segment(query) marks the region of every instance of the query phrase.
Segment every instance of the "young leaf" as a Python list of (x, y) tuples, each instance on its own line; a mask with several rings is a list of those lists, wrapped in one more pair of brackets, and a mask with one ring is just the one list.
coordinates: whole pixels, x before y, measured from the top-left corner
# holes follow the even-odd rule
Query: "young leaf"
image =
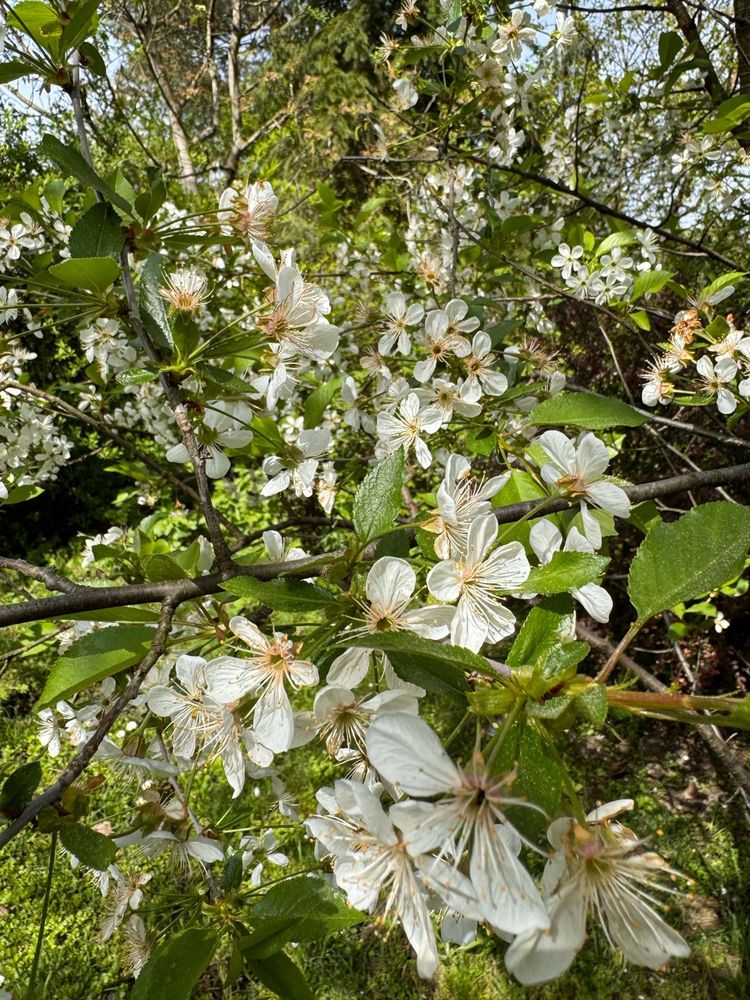
[(4, 782), (0, 791), (0, 813), (7, 814), (18, 810), (30, 800), (41, 779), (41, 766), (39, 760), (34, 760), (23, 765), (15, 770)]
[(641, 272), (635, 280), (633, 286), (633, 290), (630, 297), (632, 303), (642, 296), (649, 293), (654, 293), (662, 289), (672, 276), (672, 272), (657, 270), (648, 270), (650, 271)]
[(628, 593), (641, 622), (673, 606), (700, 596), (720, 587), (742, 573), (750, 542), (750, 507), (724, 501), (719, 501), (698, 506), (674, 522), (655, 524), (644, 539), (631, 563), (628, 586)]
[(189, 1000), (200, 977), (210, 962), (218, 942), (218, 934), (214, 929), (193, 927), (170, 935), (155, 949), (136, 981), (129, 995), (129, 1000)]
[(531, 609), (507, 656), (507, 662), (510, 667), (517, 668), (527, 665), (541, 667), (545, 665), (554, 647), (573, 642), (575, 619), (570, 598), (559, 597), (546, 601), (540, 605)]
[(279, 579), (268, 581), (261, 581), (251, 577), (237, 577), (222, 584), (222, 589), (236, 596), (250, 599), (259, 604), (265, 604), (277, 611), (292, 612), (303, 612), (323, 608), (332, 604), (335, 600), (331, 594), (321, 588), (302, 580), (290, 579)]
[(155, 631), (146, 625), (126, 624), (91, 632), (75, 641), (68, 650), (53, 666), (37, 705), (38, 709), (51, 705), (120, 671), (140, 662), (147, 651)]
[(150, 335), (162, 346), (172, 347), (174, 343), (172, 329), (167, 314), (166, 304), (159, 292), (159, 288), (162, 278), (162, 270), (165, 258), (159, 254), (151, 253), (141, 271), (141, 286), (139, 302), (139, 308), (142, 319)]
[(572, 591), (601, 577), (610, 561), (605, 557), (583, 552), (569, 552), (557, 551), (547, 565), (532, 568), (523, 588), (526, 592), (548, 595)]
[(353, 508), (353, 522), (358, 537), (365, 542), (370, 540), (387, 530), (393, 523), (401, 508), (401, 492), (404, 474), (404, 452), (400, 448), (380, 461), (365, 477), (356, 492)]
[(117, 258), (124, 244), (125, 235), (120, 223), (119, 217), (106, 202), (96, 204), (81, 217), (71, 231), (69, 245), (71, 256), (75, 258), (95, 258), (108, 257)]
[(284, 952), (278, 951), (268, 958), (262, 959), (246, 959), (246, 965), (248, 969), (266, 988), (270, 990), (283, 1000), (316, 1000), (300, 969)]
[(103, 179), (99, 177), (78, 152), (69, 145), (64, 144), (54, 136), (48, 133), (43, 136), (40, 148), (41, 153), (56, 163), (67, 175), (75, 177), (85, 185), (98, 191), (111, 203), (119, 208), (128, 215), (132, 214), (132, 209), (129, 203), (112, 189)]
[(592, 430), (600, 430), (618, 426), (637, 427), (646, 422), (648, 417), (639, 413), (632, 407), (619, 399), (604, 397), (588, 393), (571, 393), (563, 392), (539, 403), (531, 412), (529, 419), (531, 424), (569, 426)]
[(63, 846), (83, 864), (92, 869), (100, 871), (106, 870), (113, 861), (117, 851), (117, 846), (112, 838), (77, 823), (65, 823), (60, 826), (60, 839)]
[(319, 426), (326, 408), (334, 397), (341, 383), (341, 378), (334, 378), (321, 383), (306, 399), (304, 405), (304, 428), (315, 428)]

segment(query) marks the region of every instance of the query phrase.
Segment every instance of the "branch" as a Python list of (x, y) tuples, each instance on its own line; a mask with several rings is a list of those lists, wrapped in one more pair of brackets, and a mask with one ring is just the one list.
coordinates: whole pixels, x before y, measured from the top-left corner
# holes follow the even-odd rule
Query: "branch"
[[(191, 579), (108, 587), (78, 587), (74, 593), (15, 604), (0, 605), (0, 627), (76, 613), (151, 603), (171, 598), (180, 603), (219, 592), (222, 583), (240, 576), (249, 576), (264, 582), (283, 576), (312, 577), (321, 575), (327, 565), (344, 556), (348, 550), (340, 550), (289, 562), (233, 566), (221, 572)], [(625, 488), (628, 497), (635, 502), (674, 494), (701, 487), (711, 488), (728, 483), (750, 480), (750, 463), (739, 465), (683, 474), (666, 479)], [(545, 502), (527, 501), (498, 508), (495, 513), (499, 524), (509, 523), (532, 513), (541, 516), (577, 506), (577, 501), (567, 497), (554, 497)]]
[(708, 52), (703, 43), (695, 21), (681, 0), (666, 0), (666, 7), (674, 17), (681, 31), (687, 42), (695, 46), (695, 54), (704, 64), (704, 86), (706, 91), (716, 105), (728, 97), (725, 89), (720, 81)]
[(191, 579), (106, 587), (79, 586), (71, 593), (55, 597), (42, 598), (17, 604), (0, 605), (0, 628), (21, 623), (92, 611), (172, 600), (179, 604), (219, 592), (223, 582), (242, 576), (248, 576), (261, 581), (268, 581), (282, 576), (309, 577), (318, 576), (328, 564), (346, 553), (344, 549), (332, 553), (279, 563), (263, 563), (245, 566), (236, 566), (224, 571)]
[(65, 577), (58, 574), (51, 568), (37, 566), (20, 559), (13, 559), (0, 556), (0, 567), (10, 569), (43, 583), (48, 589), (59, 591), (63, 593), (72, 593), (80, 589), (77, 584)]
[(52, 785), (28, 804), (17, 819), (0, 833), (0, 848), (8, 843), (47, 806), (53, 805), (88, 766), (94, 754), (117, 719), (136, 695), (147, 673), (164, 652), (169, 634), (174, 613), (180, 600), (168, 596), (163, 602), (159, 622), (148, 652), (135, 671), (130, 682), (120, 696), (102, 717), (94, 733)]

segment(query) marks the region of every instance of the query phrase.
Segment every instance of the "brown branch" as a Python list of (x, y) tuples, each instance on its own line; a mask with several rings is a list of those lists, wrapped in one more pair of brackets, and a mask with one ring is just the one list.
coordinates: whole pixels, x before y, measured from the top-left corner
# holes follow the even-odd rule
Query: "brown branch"
[[(750, 803), (750, 773), (738, 753), (708, 724), (696, 726), (696, 733), (704, 741), (734, 779), (741, 790), (746, 803)], [(619, 663), (653, 692), (664, 693), (669, 691), (668, 687), (652, 674), (636, 662), (626, 653), (622, 653), (619, 658)], [(576, 626), (577, 635), (605, 657), (612, 657), (615, 647), (609, 640), (578, 622)]]
[(165, 650), (174, 613), (179, 603), (179, 599), (167, 596), (163, 601), (159, 622), (148, 652), (135, 671), (130, 682), (120, 696), (102, 717), (95, 731), (85, 744), (51, 786), (29, 803), (22, 812), (0, 835), (0, 848), (8, 843), (47, 806), (54, 805), (66, 790), (88, 766), (94, 754), (117, 719), (136, 695), (147, 673), (159, 659)]
[(726, 99), (728, 95), (717, 74), (709, 54), (704, 45), (695, 21), (681, 0), (666, 0), (666, 7), (674, 17), (686, 41), (694, 46), (695, 54), (704, 64), (704, 87), (713, 102), (717, 104)]
[(79, 586), (69, 579), (57, 573), (51, 568), (37, 566), (20, 559), (14, 559), (0, 556), (0, 567), (14, 571), (43, 583), (50, 590), (55, 590), (64, 593), (72, 593), (78, 590)]
[(105, 609), (160, 602), (168, 599), (180, 603), (219, 592), (222, 583), (237, 577), (248, 576), (261, 581), (268, 581), (282, 576), (313, 577), (321, 574), (326, 565), (345, 554), (346, 549), (332, 553), (279, 563), (262, 563), (245, 566), (238, 565), (224, 571), (191, 579), (106, 587), (81, 586), (69, 594), (0, 606), (0, 628), (21, 623)]

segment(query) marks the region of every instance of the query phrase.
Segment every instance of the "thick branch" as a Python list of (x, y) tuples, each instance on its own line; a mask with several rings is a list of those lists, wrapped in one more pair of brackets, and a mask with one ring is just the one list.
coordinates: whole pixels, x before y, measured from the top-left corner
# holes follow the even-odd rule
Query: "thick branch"
[(319, 575), (327, 564), (344, 554), (345, 549), (338, 552), (280, 563), (268, 563), (234, 567), (219, 573), (183, 580), (104, 587), (81, 586), (69, 594), (8, 605), (0, 605), (0, 627), (85, 612), (171, 600), (179, 604), (218, 592), (222, 583), (239, 576), (249, 576), (262, 581), (275, 579), (281, 576), (296, 576), (311, 577)]
[(675, 18), (680, 29), (687, 42), (695, 46), (695, 54), (704, 64), (704, 86), (712, 101), (717, 104), (726, 99), (728, 95), (718, 77), (712, 61), (704, 45), (695, 21), (681, 0), (666, 0), (666, 6)]
[(43, 583), (48, 589), (68, 593), (76, 592), (80, 587), (67, 578), (58, 574), (51, 568), (37, 566), (20, 559), (14, 559), (0, 556), (0, 567), (12, 570)]
[(0, 848), (11, 840), (47, 806), (53, 805), (86, 768), (103, 740), (117, 719), (136, 695), (144, 678), (165, 651), (173, 616), (180, 600), (169, 597), (164, 599), (158, 626), (148, 652), (135, 671), (131, 680), (125, 690), (102, 717), (94, 733), (52, 785), (28, 804), (17, 819), (0, 833)]

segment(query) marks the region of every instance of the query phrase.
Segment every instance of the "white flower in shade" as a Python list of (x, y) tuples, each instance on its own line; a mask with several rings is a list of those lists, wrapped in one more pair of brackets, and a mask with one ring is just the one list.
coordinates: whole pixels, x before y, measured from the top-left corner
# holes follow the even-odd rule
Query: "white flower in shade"
[(466, 397), (469, 393), (465, 382), (453, 383), (446, 379), (434, 378), (428, 386), (415, 390), (421, 405), (425, 407), (434, 406), (439, 410), (444, 424), (448, 425), (453, 418), (454, 411), (462, 416), (469, 417), (477, 417), (481, 412), (482, 408), (480, 404), (475, 402), (469, 402)]
[(508, 389), (508, 382), (506, 376), (494, 369), (495, 356), (491, 351), (491, 339), (486, 333), (479, 331), (473, 336), (471, 353), (463, 357), (462, 361), (467, 373), (466, 384), (467, 390), (463, 397), (469, 401), (478, 401), (483, 393), (493, 396), (501, 396)]
[(498, 524), (493, 514), (478, 516), (470, 526), (466, 543), (466, 550), (460, 560), (450, 559), (439, 562), (427, 575), (427, 584), (431, 593), (441, 601), (459, 601), (451, 627), (451, 642), (478, 652), (485, 642), (495, 643), (514, 632), (515, 617), (498, 599), (498, 593), (518, 590), (529, 575), (530, 567), (522, 545), (516, 541), (503, 545), (489, 553), (497, 538)]
[(473, 898), (473, 890), (464, 877), (436, 859), (426, 858), (424, 868), (415, 866), (376, 795), (361, 783), (340, 779), (335, 785), (335, 797), (318, 795), (326, 806), (339, 814), (313, 816), (306, 821), (307, 829), (323, 848), (323, 852), (333, 855), (333, 869), (336, 883), (346, 894), (350, 904), (366, 912), (373, 912), (378, 906), (381, 893), (386, 893), (384, 916), (395, 914), (401, 921), (405, 934), (416, 954), (418, 974), (423, 978), (431, 978), (437, 969), (439, 961), (435, 934), (428, 910), (426, 885), (439, 892), (449, 903), (464, 905), (465, 897)]
[(262, 539), (269, 560), (274, 563), (291, 562), (308, 557), (308, 553), (297, 547), (290, 547), (284, 540), (282, 535), (278, 531), (272, 530), (262, 532)]
[(398, 105), (402, 110), (406, 110), (414, 106), (417, 102), (419, 94), (410, 79), (406, 78), (399, 78), (393, 84), (393, 88), (395, 92)]
[(656, 359), (647, 366), (641, 376), (643, 383), (641, 398), (645, 406), (668, 405), (674, 394), (674, 386), (671, 380), (673, 372), (669, 359), (665, 357)]
[(284, 685), (288, 682), (293, 689), (314, 685), (318, 682), (318, 670), (311, 662), (297, 658), (297, 647), (285, 635), (275, 633), (270, 637), (265, 636), (251, 621), (236, 615), (230, 621), (230, 629), (248, 645), (254, 655), (245, 659), (229, 656), (222, 656), (213, 661), (208, 679), (211, 696), (216, 700), (225, 704), (235, 702), (248, 693), (261, 694), (254, 707), (253, 732), (260, 743), (275, 753), (287, 750), (292, 744), (294, 736), (294, 714)]
[(231, 188), (225, 189), (220, 196), (217, 218), (224, 223), (223, 231), (227, 234), (237, 233), (249, 242), (261, 241), (266, 238), (269, 225), (278, 208), (278, 199), (274, 194), (270, 183), (263, 181), (247, 184), (244, 196)]
[(380, 441), (389, 453), (402, 446), (407, 453), (413, 446), (418, 463), (424, 468), (428, 468), (432, 461), (432, 454), (422, 438), (422, 434), (432, 434), (442, 426), (442, 415), (436, 407), (430, 406), (422, 409), (417, 393), (410, 393), (400, 404), (398, 415), (386, 412), (379, 412), (377, 419), (377, 431)]
[(568, 817), (555, 820), (549, 828), (548, 839), (554, 851), (544, 871), (543, 890), (552, 925), (545, 931), (528, 931), (516, 937), (506, 954), (506, 967), (525, 986), (553, 979), (566, 971), (585, 941), (587, 915), (595, 915), (601, 920), (610, 943), (621, 949), (627, 962), (659, 969), (672, 957), (687, 957), (690, 952), (688, 945), (653, 909), (654, 889), (670, 890), (658, 882), (660, 875), (676, 875), (657, 853), (638, 853), (641, 843), (632, 832), (613, 820), (623, 811), (633, 808), (633, 800), (619, 800), (599, 807), (587, 816), (585, 827)]
[(58, 701), (54, 710), (46, 708), (38, 712), (39, 722), (39, 730), (38, 737), (41, 744), (53, 759), (60, 754), (62, 740), (66, 739), (73, 747), (78, 747), (88, 736), (90, 724), (96, 720), (97, 714), (97, 707), (93, 705), (76, 710), (65, 701)]
[[(253, 438), (253, 431), (248, 427), (253, 415), (246, 403), (238, 402), (215, 401), (208, 404), (197, 432), (198, 438), (207, 457), (205, 463), (206, 476), (213, 479), (224, 478), (232, 464), (222, 449), (227, 448), (245, 448)], [(182, 442), (167, 450), (166, 457), (168, 461), (182, 463), (189, 461), (190, 457), (186, 447)]]
[(148, 961), (151, 951), (151, 947), (146, 932), (145, 925), (141, 917), (135, 913), (130, 916), (123, 929), (123, 935), (126, 950), (125, 961), (125, 969), (127, 974), (137, 979)]
[(580, 498), (585, 535), (596, 550), (601, 546), (601, 532), (598, 524), (588, 512), (585, 499), (619, 517), (628, 517), (630, 513), (630, 502), (624, 490), (603, 476), (609, 462), (609, 457), (605, 444), (589, 432), (581, 435), (576, 444), (559, 431), (550, 430), (543, 433), (538, 440), (550, 460), (540, 469), (544, 481), (559, 488), (563, 492), (574, 498)]
[(266, 862), (284, 868), (289, 862), (288, 856), (282, 852), (277, 850), (278, 842), (275, 834), (272, 830), (268, 830), (260, 838), (250, 835), (242, 838), (239, 845), (242, 852), (242, 862), (243, 872), (260, 855), (260, 860), (256, 861), (250, 876), (250, 882), (256, 888), (261, 885), (261, 876)]
[(491, 513), (491, 498), (502, 489), (509, 479), (510, 472), (481, 482), (471, 476), (470, 460), (458, 455), (451, 455), (446, 464), (444, 477), (437, 493), (438, 511), (419, 526), (424, 530), (438, 535), (434, 544), (436, 553), (440, 559), (458, 559), (465, 554), (470, 525), (480, 516)]
[[(532, 526), (530, 533), (530, 544), (542, 565), (546, 565), (557, 551), (574, 552), (593, 553), (594, 549), (585, 537), (574, 527), (570, 530), (562, 548), (562, 536), (558, 528), (547, 519), (541, 519)], [(597, 622), (607, 623), (613, 607), (612, 598), (604, 588), (594, 583), (589, 583), (572, 591), (573, 596)]]
[(729, 415), (735, 411), (737, 403), (734, 393), (728, 386), (733, 383), (738, 371), (737, 363), (727, 355), (718, 358), (714, 366), (708, 355), (703, 355), (696, 364), (696, 368), (703, 381), (702, 392), (716, 397), (718, 411), (724, 415)]
[(458, 298), (448, 303), (445, 310), (433, 310), (428, 313), (425, 322), (425, 330), (420, 342), (428, 354), (427, 359), (416, 364), (414, 370), (414, 377), (420, 382), (427, 382), (432, 376), (438, 362), (443, 362), (451, 355), (462, 358), (471, 353), (471, 345), (460, 333), (473, 332), (479, 326), (479, 320), (474, 317), (464, 319), (468, 309), (467, 304)]
[(337, 476), (333, 462), (325, 462), (315, 487), (315, 491), (319, 502), (325, 513), (330, 516), (333, 510), (338, 490), (337, 485)]
[(124, 874), (114, 865), (108, 869), (112, 876), (111, 894), (108, 899), (108, 904), (102, 924), (100, 934), (100, 941), (106, 942), (122, 922), (128, 910), (134, 911), (138, 909), (143, 899), (143, 888), (152, 878), (151, 873), (128, 873)]
[(553, 256), (550, 262), (553, 267), (561, 269), (561, 275), (563, 279), (568, 279), (572, 274), (577, 272), (581, 266), (584, 253), (584, 247), (580, 245), (575, 246), (571, 248), (566, 242), (559, 245), (557, 254)]
[(16, 290), (12, 288), (0, 287), (0, 325), (10, 322), (16, 319), (18, 314), (18, 302)]
[(407, 307), (406, 300), (402, 292), (395, 292), (388, 295), (385, 306), (386, 318), (386, 328), (378, 343), (378, 352), (384, 356), (389, 356), (395, 345), (399, 353), (408, 355), (411, 348), (411, 339), (406, 327), (414, 326), (422, 321), (424, 314), (424, 307), (418, 303), (413, 303)]
[[(733, 359), (737, 352), (743, 355), (745, 359), (750, 359), (750, 338), (743, 331), (736, 329), (731, 323), (729, 331), (723, 339), (709, 346), (708, 350), (716, 354), (717, 358), (728, 357)], [(0, 289), (0, 303), (2, 300), (2, 289)]]
[[(399, 791), (416, 798), (396, 803), (391, 809), (390, 818), (401, 831), (408, 851), (415, 857), (437, 848), (439, 859), (450, 855), (457, 866), (466, 851), (470, 851), (469, 870), (477, 907), (482, 917), (504, 934), (516, 934), (530, 928), (547, 928), (549, 919), (533, 880), (517, 857), (521, 839), (505, 818), (504, 809), (520, 802), (508, 794), (508, 781), (486, 770), (481, 760), (477, 757), (471, 770), (463, 770), (454, 764), (429, 726), (416, 716), (394, 713), (377, 718), (368, 729), (366, 740), (368, 757), (378, 772)], [(477, 917), (476, 910), (458, 908), (466, 917)]]
[(282, 460), (279, 456), (270, 456), (264, 459), (262, 469), (269, 480), (261, 490), (261, 496), (272, 496), (293, 486), (296, 496), (312, 496), (319, 459), (330, 447), (331, 439), (330, 431), (326, 429), (309, 429), (301, 431), (296, 441)]
[(504, 54), (509, 60), (516, 61), (520, 59), (522, 52), (522, 45), (524, 41), (531, 42), (536, 38), (536, 30), (531, 24), (531, 19), (529, 14), (520, 9), (515, 9), (512, 14), (510, 19), (498, 25), (497, 32), (497, 39), (491, 46), (492, 51), (497, 54)]

